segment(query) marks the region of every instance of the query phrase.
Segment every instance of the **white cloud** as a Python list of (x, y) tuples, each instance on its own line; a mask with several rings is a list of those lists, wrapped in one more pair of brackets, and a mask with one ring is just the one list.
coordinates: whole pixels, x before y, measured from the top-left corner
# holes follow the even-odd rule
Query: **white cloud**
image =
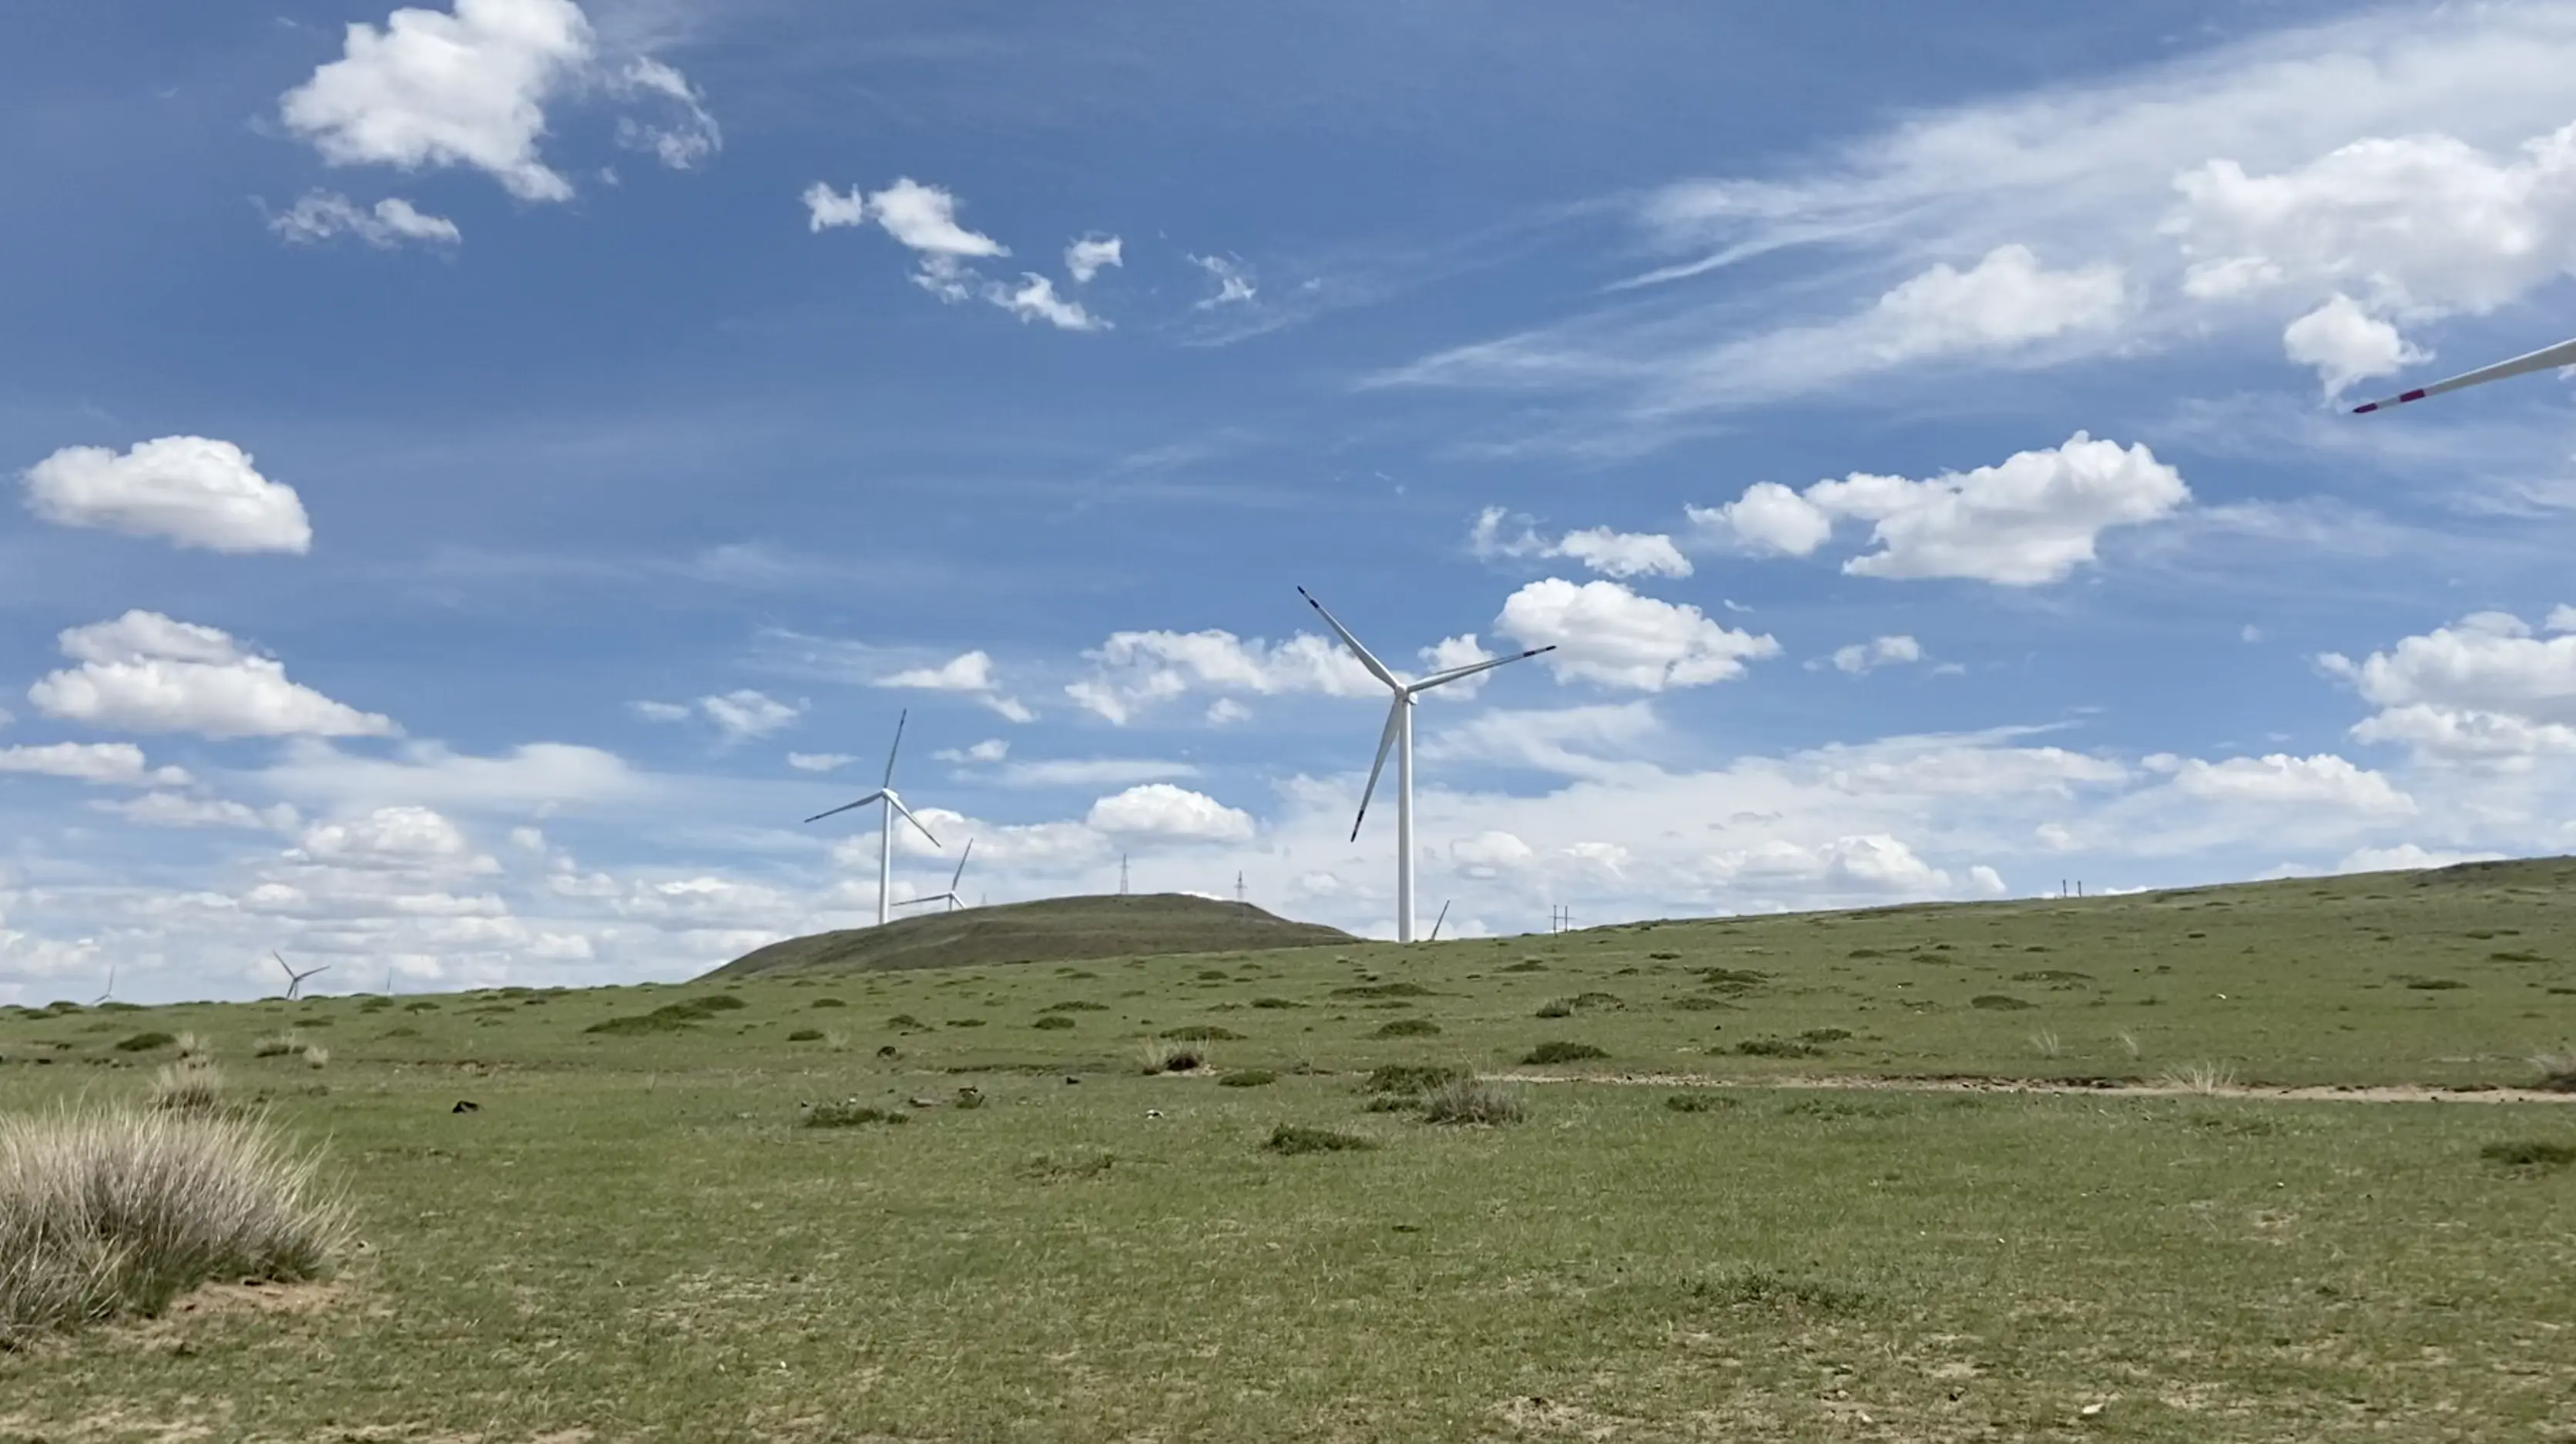
[(1693, 607), (1644, 597), (1617, 582), (1598, 581), (1582, 584), (1551, 578), (1527, 584), (1506, 600), (1495, 630), (1529, 647), (1558, 646), (1543, 659), (1560, 679), (1581, 678), (1612, 686), (1648, 691), (1703, 685), (1742, 676), (1745, 661), (1775, 656), (1780, 648), (1773, 638), (1727, 628)]
[(834, 191), (827, 183), (818, 181), (810, 184), (800, 197), (809, 210), (809, 231), (817, 233), (829, 229), (860, 226), (866, 222), (868, 213), (867, 196), (855, 185), (846, 193)]
[(858, 759), (846, 754), (812, 754), (791, 752), (785, 755), (788, 765), (797, 770), (811, 772), (830, 772)]
[(1224, 727), (1250, 720), (1253, 715), (1251, 709), (1233, 698), (1221, 697), (1211, 703), (1206, 711), (1204, 720), (1210, 727)]
[(338, 193), (314, 190), (301, 197), (291, 209), (268, 218), (271, 231), (290, 243), (311, 244), (349, 234), (378, 249), (392, 249), (408, 241), (451, 245), (461, 242), (461, 229), (451, 220), (419, 211), (410, 201), (399, 197), (380, 199), (372, 208), (362, 207)]
[(1252, 303), (1258, 292), (1246, 267), (1236, 258), (1190, 254), (1186, 260), (1204, 271), (1217, 283), (1218, 290), (1194, 303), (1194, 309), (1210, 310), (1225, 306)]
[(1024, 724), (1034, 720), (1035, 713), (1022, 702), (1001, 692), (989, 655), (980, 649), (968, 651), (939, 666), (911, 668), (877, 680), (875, 686), (948, 692), (970, 695), (1010, 721)]
[(2493, 852), (2429, 850), (2413, 843), (2405, 843), (2392, 847), (2364, 847), (2346, 855), (2333, 869), (2339, 873), (2353, 873), (2440, 868), (2469, 862), (2498, 860), (2505, 855)]
[(387, 717), (356, 710), (288, 680), (281, 662), (242, 651), (228, 634), (137, 609), (116, 620), (67, 630), (59, 635), (62, 651), (82, 665), (43, 677), (29, 689), (29, 698), (45, 715), (111, 729), (141, 732), (193, 732), (217, 739), (256, 736), (385, 736), (399, 731)]
[(1639, 701), (1621, 704), (1555, 709), (1484, 708), (1461, 721), (1443, 725), (1423, 741), (1419, 750), (1424, 761), (1473, 761), (1583, 777), (1603, 777), (1634, 769), (1638, 745), (1658, 732), (1662, 724), (1649, 702)]
[[(1501, 507), (1490, 507), (1481, 512), (1468, 538), (1471, 552), (1481, 559), (1508, 557), (1566, 558), (1581, 562), (1594, 571), (1622, 579), (1643, 575), (1688, 577), (1694, 568), (1667, 535), (1622, 533), (1603, 527), (1572, 531), (1553, 543), (1532, 530), (1529, 518), (1511, 518)], [(1518, 526), (1519, 536), (1505, 535), (1506, 523)]]
[[(1040, 320), (1067, 331), (1106, 331), (1109, 323), (1058, 292), (1049, 278), (1025, 272), (1018, 287), (981, 277), (967, 262), (1009, 256), (1009, 248), (992, 238), (964, 227), (956, 218), (957, 198), (949, 190), (903, 178), (871, 195), (856, 187), (840, 193), (821, 181), (810, 184), (803, 194), (811, 231), (860, 226), (870, 221), (919, 257), (914, 283), (949, 303), (977, 297), (1025, 321)], [(1079, 252), (1094, 273), (1101, 264), (1117, 264), (1117, 240), (1111, 237), (1106, 261), (1080, 241), (1068, 254), (1069, 267)], [(1077, 281), (1091, 278), (1077, 267)]]
[(303, 553), (309, 549), (313, 533), (299, 496), (291, 486), (261, 476), (247, 453), (228, 441), (182, 435), (141, 442), (122, 454), (100, 447), (77, 446), (59, 449), (23, 473), (27, 508), (40, 518), (62, 525), (100, 528), (228, 553), (272, 551)]
[(1849, 644), (1838, 649), (1830, 656), (1830, 665), (1843, 672), (1858, 675), (1883, 665), (1919, 662), (1922, 658), (1922, 651), (1916, 639), (1907, 635), (1888, 635), (1875, 638), (1870, 642)]
[(2316, 368), (2327, 396), (2336, 397), (2358, 380), (2389, 375), (2428, 358), (2408, 343), (2391, 323), (2365, 314), (2355, 300), (2339, 292), (2314, 311), (2292, 321), (2282, 334), (2287, 359)]
[(1004, 786), (1029, 788), (1111, 786), (1164, 779), (1200, 776), (1200, 767), (1184, 761), (1140, 758), (1095, 758), (1087, 759), (1058, 759), (1005, 764), (989, 780)]
[(2190, 501), (2190, 493), (2176, 469), (2157, 460), (2144, 444), (2124, 448), (2078, 431), (2062, 447), (2017, 453), (2002, 463), (1924, 480), (1856, 473), (1842, 480), (1818, 482), (1801, 497), (1771, 483), (1758, 483), (1730, 507), (1691, 513), (1705, 527), (1724, 527), (1772, 549), (1803, 555), (1826, 540), (1830, 518), (1868, 520), (1877, 550), (1845, 561), (1846, 574), (1894, 579), (1963, 578), (2016, 587), (2061, 581), (2080, 565), (2094, 561), (2097, 537), (2111, 527), (2143, 524), (2165, 518)]
[(188, 797), (180, 794), (156, 791), (132, 798), (92, 802), (92, 808), (119, 816), (138, 825), (178, 828), (221, 827), (284, 832), (297, 828), (301, 818), (292, 806), (280, 803), (262, 811), (236, 801)]
[(648, 57), (638, 57), (617, 76), (618, 88), (632, 95), (659, 98), (668, 118), (645, 121), (632, 116), (621, 117), (616, 130), (619, 144), (653, 154), (665, 166), (675, 170), (689, 170), (722, 149), (721, 128), (704, 107), (703, 96), (678, 70)]
[(1096, 832), (1117, 838), (1189, 842), (1228, 842), (1249, 840), (1255, 829), (1250, 814), (1224, 805), (1203, 794), (1166, 783), (1148, 783), (1095, 801), (1085, 821)]
[(1057, 294), (1050, 278), (1033, 273), (1024, 273), (1022, 285), (1014, 290), (996, 282), (987, 288), (987, 299), (1025, 321), (1042, 320), (1060, 329), (1087, 332), (1107, 329), (1109, 323), (1088, 311), (1077, 302)]
[(145, 785), (186, 785), (191, 779), (183, 769), (175, 767), (150, 768), (142, 749), (130, 743), (60, 744), (0, 747), (0, 773), (28, 773), (102, 784)]
[(314, 803), (320, 810), (337, 811), (400, 805), (426, 805), (466, 811), (524, 813), (575, 804), (634, 803), (648, 801), (666, 788), (664, 783), (637, 773), (615, 754), (584, 746), (555, 743), (527, 743), (495, 756), (460, 755), (432, 742), (408, 745), (394, 758), (352, 756), (316, 740), (288, 744), (283, 757), (257, 775), (270, 791)]
[(1000, 762), (1006, 758), (1010, 750), (1010, 744), (1007, 740), (997, 738), (985, 740), (965, 749), (943, 749), (933, 754), (934, 759), (963, 764), (986, 764)]
[(698, 708), (718, 727), (727, 745), (768, 735), (792, 725), (804, 714), (801, 706), (784, 703), (753, 689), (740, 689), (727, 694), (700, 698)]
[(344, 53), (280, 99), (280, 116), (289, 131), (311, 142), (331, 165), (384, 164), (406, 170), (462, 164), (484, 170), (523, 201), (560, 201), (571, 197), (572, 185), (539, 158), (538, 143), (546, 128), (545, 102), (591, 59), (594, 34), (574, 0), (456, 0), (453, 13), (408, 8), (394, 11), (382, 29), (359, 21), (347, 27)]
[(1087, 284), (1105, 267), (1123, 267), (1122, 240), (1117, 236), (1086, 235), (1067, 246), (1064, 259), (1067, 272), (1077, 284)]
[(628, 703), (629, 710), (643, 720), (666, 723), (684, 721), (694, 715), (692, 708), (686, 705), (650, 700), (639, 700)]
[(464, 833), (450, 820), (431, 808), (409, 805), (381, 807), (347, 820), (313, 824), (305, 830), (299, 846), (306, 857), (343, 866), (491, 870), (490, 860), (478, 858)]
[(1535, 861), (1536, 853), (1524, 840), (1507, 830), (1487, 830), (1449, 844), (1449, 854), (1461, 874), (1468, 877), (1491, 878), (1528, 866)]
[(2407, 743), (2420, 761), (2526, 764), (2540, 755), (2576, 753), (2576, 633), (2534, 638), (2528, 625), (2509, 613), (2476, 613), (2449, 627), (2402, 639), (2391, 651), (2371, 655), (2358, 664), (2333, 653), (2319, 659), (2326, 669), (2350, 682), (2364, 699), (2381, 710), (2352, 729), (2360, 741)]
[(2260, 757), (2235, 757), (2216, 764), (2197, 759), (2177, 760), (2170, 785), (2179, 793), (2199, 800), (2297, 807), (2329, 807), (2374, 814), (2411, 815), (2417, 810), (2415, 801), (2378, 772), (2363, 769), (2338, 756), (2323, 754), (2306, 757), (2273, 754)]
[(1338, 641), (1303, 633), (1275, 645), (1214, 629), (1193, 633), (1150, 631), (1115, 633), (1084, 656), (1096, 663), (1096, 675), (1067, 685), (1066, 696), (1108, 720), (1121, 725), (1157, 703), (1175, 698), (1194, 688), (1266, 695), (1309, 692), (1335, 696), (1385, 696), (1383, 688)]
[(1843, 327), (1842, 344), (1864, 348), (1879, 361), (1889, 364), (1950, 353), (2009, 348), (2071, 331), (2105, 328), (2118, 318), (2125, 300), (2121, 268), (2104, 262), (2055, 273), (2045, 269), (2028, 246), (2008, 244), (1996, 247), (1966, 273), (1939, 263), (1885, 293), (1863, 320)]

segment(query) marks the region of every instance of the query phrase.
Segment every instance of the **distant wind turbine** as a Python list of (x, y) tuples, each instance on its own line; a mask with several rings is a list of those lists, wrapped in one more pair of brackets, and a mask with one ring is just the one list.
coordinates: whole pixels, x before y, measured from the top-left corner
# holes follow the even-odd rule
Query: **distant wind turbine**
[(99, 997), (93, 1001), (92, 1006), (100, 1006), (114, 999), (115, 968), (112, 963), (107, 976), (105, 989)]
[(2492, 381), (2576, 364), (2576, 338), (2495, 364), (2467, 372), (2381, 400), (2369, 402), (2354, 408), (2353, 414), (2365, 414)]
[(965, 910), (966, 906), (958, 889), (975, 840), (971, 837), (965, 845), (953, 875), (950, 889), (941, 894), (915, 898), (894, 904), (895, 907), (906, 907), (943, 901), (948, 905), (943, 911)]
[(1372, 655), (1319, 601), (1299, 586), (1299, 592), (1375, 678), (1389, 687), (1393, 701), (1351, 836), (1356, 840), (1377, 780), (1392, 748), (1397, 755), (1397, 941), (1409, 943), (1414, 940), (1414, 833), (1412, 767), (1412, 711), (1416, 697), (1430, 689), (1557, 649), (1552, 645), (1445, 670), (1414, 681), (1403, 680)]
[(301, 983), (306, 979), (328, 969), (330, 964), (319, 965), (299, 972), (286, 962), (281, 955), (273, 951), (272, 957), (290, 979), (287, 997), (289, 1001), (299, 999)]
[(1448, 910), (1451, 904), (1445, 900), (1435, 921), (1435, 925), (1429, 936), (1429, 941), (1437, 941)]
[(895, 817), (898, 813), (937, 848), (942, 847), (934, 835), (903, 804), (892, 785), (896, 760), (908, 712), (899, 713), (898, 727), (889, 753), (882, 786), (877, 792), (804, 820), (810, 823), (872, 803), (881, 803), (881, 831), (878, 924), (883, 925), (891, 919), (891, 859)]

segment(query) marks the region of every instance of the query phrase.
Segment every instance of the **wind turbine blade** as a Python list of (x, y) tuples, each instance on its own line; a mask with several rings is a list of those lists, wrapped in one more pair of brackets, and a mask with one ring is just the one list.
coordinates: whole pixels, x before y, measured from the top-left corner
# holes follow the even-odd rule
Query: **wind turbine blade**
[(2393, 397), (2364, 404), (2354, 408), (2353, 414), (2364, 414), (2491, 381), (2576, 364), (2576, 340), (2569, 340), (2546, 348), (2401, 393)]
[(908, 716), (908, 708), (899, 712), (898, 727), (891, 746), (881, 787), (891, 788), (901, 739)]
[(286, 974), (293, 980), (296, 976), (294, 969), (285, 961), (280, 953), (272, 949), (272, 957)]
[(1403, 719), (1403, 710), (1409, 703), (1408, 697), (1400, 690), (1391, 709), (1362, 798), (1351, 836), (1354, 841), (1357, 837), (1376, 783), (1382, 772), (1389, 752), (1397, 740)]
[(952, 884), (949, 896), (954, 897), (956, 889), (962, 880), (962, 874), (969, 858), (975, 840), (970, 838), (963, 849), (959, 862), (952, 876)]
[(1429, 937), (1428, 941), (1437, 941), (1442, 925), (1445, 921), (1445, 916), (1450, 906), (1450, 902), (1444, 901)]
[(1418, 693), (1443, 684), (1556, 650), (1556, 645), (1552, 645), (1528, 650), (1516, 655), (1494, 658), (1437, 673), (1410, 684), (1406, 690)]
[(928, 839), (934, 847), (944, 847), (925, 825), (909, 811), (901, 801), (890, 793), (880, 793), (892, 806), (898, 812)]
[(903, 908), (937, 902), (950, 898), (949, 893), (939, 895), (931, 895), (893, 902), (890, 906), (894, 908)]
[(1356, 656), (1373, 676), (1392, 688), (1401, 688), (1403, 684), (1381, 663), (1317, 600), (1300, 585), (1297, 590)]
[(810, 823), (875, 802), (885, 795), (880, 791), (843, 805), (805, 819), (805, 823)]

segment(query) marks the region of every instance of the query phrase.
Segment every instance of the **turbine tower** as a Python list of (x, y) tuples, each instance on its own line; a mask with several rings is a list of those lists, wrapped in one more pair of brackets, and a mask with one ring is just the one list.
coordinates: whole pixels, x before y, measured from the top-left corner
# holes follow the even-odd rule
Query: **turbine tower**
[(971, 837), (965, 845), (953, 875), (950, 889), (941, 894), (917, 898), (894, 904), (898, 908), (944, 901), (948, 906), (943, 910), (951, 912), (967, 908), (958, 890), (964, 869), (971, 855), (973, 841)]
[(289, 979), (289, 986), (286, 996), (289, 1001), (299, 999), (301, 983), (306, 979), (328, 969), (330, 964), (319, 965), (299, 972), (286, 962), (281, 955), (273, 951), (271, 956), (286, 973)]
[(2365, 414), (2495, 380), (2576, 364), (2576, 340), (2569, 340), (2527, 354), (2355, 407), (2354, 414)]
[(935, 837), (904, 805), (892, 785), (896, 759), (908, 712), (899, 713), (898, 727), (890, 750), (881, 788), (872, 794), (806, 819), (810, 823), (875, 802), (882, 804), (879, 885), (878, 924), (883, 925), (890, 920), (891, 860), (895, 816), (899, 814), (936, 847), (942, 846)]
[(1299, 592), (1373, 676), (1391, 689), (1392, 704), (1351, 835), (1355, 842), (1377, 779), (1383, 770), (1391, 747), (1397, 754), (1397, 941), (1407, 943), (1414, 941), (1414, 833), (1412, 767), (1412, 709), (1417, 697), (1430, 689), (1556, 649), (1551, 645), (1446, 670), (1407, 682), (1374, 657), (1319, 601), (1299, 586)]

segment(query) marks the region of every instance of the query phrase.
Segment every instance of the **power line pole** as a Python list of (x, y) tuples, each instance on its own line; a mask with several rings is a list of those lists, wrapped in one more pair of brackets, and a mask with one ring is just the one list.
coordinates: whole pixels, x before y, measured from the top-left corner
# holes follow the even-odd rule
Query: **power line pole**
[(1129, 895), (1129, 855), (1122, 851), (1121, 866), (1121, 880), (1118, 894), (1123, 897)]

